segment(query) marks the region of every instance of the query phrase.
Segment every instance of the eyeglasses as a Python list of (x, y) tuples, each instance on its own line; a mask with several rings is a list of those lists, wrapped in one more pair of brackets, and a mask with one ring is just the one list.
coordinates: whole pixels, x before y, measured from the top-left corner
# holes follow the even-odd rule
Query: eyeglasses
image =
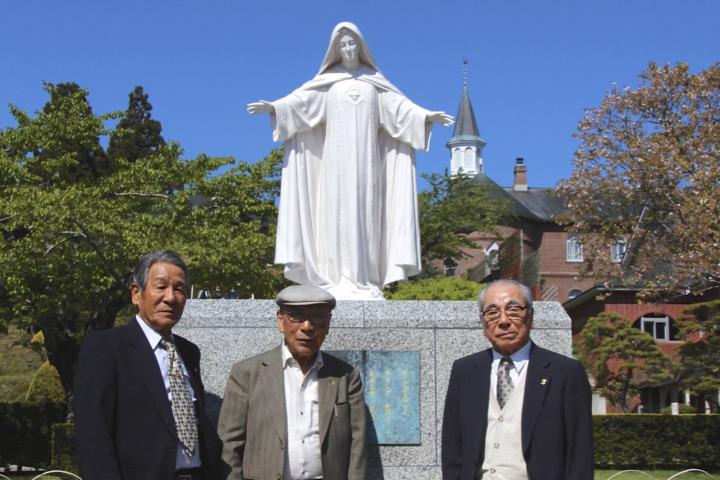
[(331, 314), (327, 313), (321, 313), (307, 314), (300, 312), (294, 312), (282, 311), (281, 313), (285, 315), (289, 321), (293, 324), (302, 324), (308, 321), (314, 326), (318, 327), (327, 325), (330, 319)]
[(523, 319), (526, 311), (529, 307), (515, 304), (511, 304), (501, 309), (496, 307), (491, 307), (483, 311), (482, 314), (486, 324), (493, 324), (499, 321), (503, 313), (504, 313), (509, 320), (514, 321), (518, 321)]

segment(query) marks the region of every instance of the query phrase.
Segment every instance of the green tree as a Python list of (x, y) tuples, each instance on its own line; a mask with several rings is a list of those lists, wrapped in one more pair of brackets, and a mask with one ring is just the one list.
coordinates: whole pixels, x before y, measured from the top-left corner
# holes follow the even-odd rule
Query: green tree
[(652, 337), (647, 333), (633, 327), (627, 319), (615, 313), (603, 313), (588, 320), (582, 331), (580, 349), (584, 364), (590, 366), (596, 381), (595, 390), (615, 404), (620, 406), (625, 414), (629, 411), (628, 400), (639, 393), (640, 382), (651, 385), (671, 379), (670, 361), (659, 349)]
[(274, 298), (275, 293), (286, 284), (281, 267), (273, 265), (277, 216), (275, 201), (279, 193), (279, 177), (283, 154), (281, 150), (274, 150), (265, 158), (254, 164), (239, 162), (221, 175), (206, 177), (187, 191), (188, 204), (192, 207), (183, 212), (182, 222), (185, 226), (178, 233), (178, 240), (183, 246), (192, 264), (203, 267), (192, 269), (194, 284), (200, 288), (209, 289), (219, 286), (225, 294), (233, 287), (241, 298)]
[(423, 175), (430, 187), (418, 194), (421, 250), (425, 270), (432, 270), (430, 263), (433, 259), (446, 261), (468, 257), (463, 248), (477, 248), (474, 242), (466, 236), (473, 231), (493, 232), (500, 221), (508, 212), (507, 205), (489, 196), (485, 187), (473, 183), (471, 178), (450, 175), (446, 169), (442, 175), (436, 173)]
[[(181, 148), (175, 143), (161, 145), (151, 154), (131, 161), (118, 155), (112, 168), (97, 169), (97, 176), (82, 160), (82, 153), (113, 133), (104, 128), (104, 123), (118, 114), (96, 116), (90, 112), (84, 90), (58, 96), (58, 87), (48, 83), (49, 105), (33, 117), (11, 106), (18, 126), (0, 131), (0, 293), (0, 325), (14, 324), (43, 332), (49, 361), (58, 369), (66, 391), (71, 390), (72, 366), (85, 331), (111, 327), (117, 318), (125, 316), (130, 302), (128, 287), (131, 271), (140, 256), (149, 251), (172, 247), (187, 259), (191, 275), (212, 282), (222, 282), (226, 271), (239, 264), (244, 271), (233, 270), (232, 281), (259, 296), (271, 296), (279, 274), (272, 264), (269, 245), (274, 237), (275, 199), (278, 187), (276, 175), (277, 155), (251, 166), (241, 162), (221, 175), (218, 169), (231, 163), (233, 159), (201, 157), (183, 161)], [(199, 206), (190, 200), (202, 194), (211, 200)]]
[(151, 117), (152, 106), (148, 100), (148, 96), (144, 91), (142, 86), (137, 86), (129, 95), (128, 107), (117, 126), (110, 134), (109, 144), (107, 154), (112, 159), (123, 158), (130, 162), (154, 154), (166, 142), (161, 134), (162, 128), (161, 123)]
[(22, 168), (38, 182), (48, 185), (66, 185), (71, 183), (92, 181), (112, 173), (114, 168), (101, 146), (100, 137), (104, 130), (103, 122), (111, 116), (95, 116), (87, 99), (88, 92), (74, 83), (48, 84), (44, 86), (50, 98), (36, 118), (32, 118), (15, 106), (9, 107), (18, 125), (18, 129), (8, 129), (4, 134), (3, 147), (11, 158), (16, 158), (20, 155), (25, 155)]
[[(641, 82), (637, 88), (612, 88), (599, 107), (587, 110), (575, 134), (581, 144), (575, 154), (573, 174), (570, 179), (560, 182), (558, 191), (570, 208), (566, 220), (568, 228), (583, 234), (586, 273), (592, 273), (601, 280), (623, 277), (626, 283), (683, 293), (687, 289), (705, 289), (709, 284), (720, 285), (720, 183), (720, 63), (693, 75), (686, 64), (659, 66), (652, 63), (640, 74)], [(618, 263), (610, 257), (610, 246), (623, 236), (630, 244), (622, 263)]]
[(685, 309), (685, 316), (678, 319), (678, 325), (682, 334), (686, 341), (679, 349), (680, 361), (678, 366), (681, 385), (692, 393), (710, 403), (712, 412), (720, 413), (717, 394), (720, 389), (720, 301), (711, 301), (693, 305)]

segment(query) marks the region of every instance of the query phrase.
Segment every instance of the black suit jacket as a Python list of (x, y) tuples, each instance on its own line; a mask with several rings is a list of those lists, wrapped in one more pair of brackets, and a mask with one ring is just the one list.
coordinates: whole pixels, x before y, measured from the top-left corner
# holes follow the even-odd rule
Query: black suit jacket
[[(88, 334), (81, 348), (75, 376), (73, 405), (81, 476), (86, 480), (143, 479), (152, 480), (174, 478), (178, 440), (171, 408), (155, 356), (138, 322), (134, 318), (128, 325)], [(219, 465), (220, 443), (204, 411), (204, 389), (200, 375), (200, 351), (196, 345), (175, 334), (176, 347), (187, 369), (197, 402), (199, 443), (204, 479), (216, 478)]]
[[(530, 479), (557, 480), (593, 479), (591, 392), (585, 371), (579, 362), (532, 344), (531, 348), (522, 407), (522, 449)], [(443, 480), (473, 480), (484, 459), (492, 354), (490, 349), (454, 361), (444, 411), (442, 435), (442, 462)]]

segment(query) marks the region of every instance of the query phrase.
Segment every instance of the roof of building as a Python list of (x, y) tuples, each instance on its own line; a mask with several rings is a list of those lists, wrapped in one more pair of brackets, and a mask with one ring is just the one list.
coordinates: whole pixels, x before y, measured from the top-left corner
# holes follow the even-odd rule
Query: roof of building
[(476, 121), (474, 112), (468, 92), (467, 83), (463, 87), (463, 92), (461, 96), (452, 137), (450, 139), (447, 144), (448, 147), (457, 143), (464, 142), (476, 142), (484, 144), (486, 143), (480, 136)]
[(516, 200), (507, 189), (500, 186), (489, 177), (482, 172), (479, 172), (471, 179), (472, 183), (485, 187), (490, 198), (493, 198), (501, 201), (507, 203), (511, 214), (518, 217), (529, 219), (535, 221), (539, 221), (540, 219), (522, 203)]
[[(562, 200), (552, 194), (553, 188), (530, 188), (526, 191), (517, 191), (510, 187), (501, 187), (484, 173), (480, 172), (473, 177), (472, 181), (477, 184), (487, 186), (490, 196), (508, 203), (511, 213), (515, 216), (538, 222), (555, 222), (557, 215), (565, 212), (566, 208)], [(480, 135), (468, 90), (467, 83), (464, 83), (453, 134), (447, 145), (449, 149), (457, 143), (466, 142), (476, 142), (486, 144)]]
[(487, 188), (489, 196), (508, 203), (510, 211), (514, 216), (538, 222), (555, 222), (558, 215), (567, 211), (564, 203), (552, 193), (554, 189), (548, 188), (530, 188), (526, 191), (517, 191), (510, 187), (502, 187), (481, 171), (472, 178), (472, 182)]
[(565, 212), (567, 208), (562, 200), (553, 194), (554, 189), (550, 188), (534, 188), (530, 187), (527, 191), (516, 191), (511, 187), (507, 187), (506, 190), (514, 200), (521, 204), (535, 216), (537, 220), (547, 222), (556, 221), (557, 216)]

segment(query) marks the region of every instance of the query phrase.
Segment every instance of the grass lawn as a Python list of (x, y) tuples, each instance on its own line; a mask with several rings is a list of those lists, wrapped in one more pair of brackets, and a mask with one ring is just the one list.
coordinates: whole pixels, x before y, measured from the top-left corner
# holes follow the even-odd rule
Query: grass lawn
[[(37, 480), (77, 480), (70, 475), (65, 475), (57, 476), (53, 474), (49, 474), (41, 477)], [(5, 474), (12, 480), (31, 480), (35, 478), (39, 474), (25, 474), (21, 475), (15, 474)]]
[(26, 346), (30, 339), (29, 333), (10, 327), (7, 335), (0, 334), (0, 401), (7, 402), (23, 400), (33, 375), (42, 363), (40, 355)]
[[(684, 470), (644, 470), (642, 474), (635, 471), (623, 473), (619, 475), (615, 476), (613, 480), (665, 480)], [(709, 478), (706, 474), (698, 472), (689, 472), (674, 478), (678, 480), (709, 480), (712, 478), (720, 480), (720, 474), (716, 473), (710, 472), (713, 476)], [(606, 480), (615, 474), (619, 473), (621, 470), (595, 470), (595, 480)]]

